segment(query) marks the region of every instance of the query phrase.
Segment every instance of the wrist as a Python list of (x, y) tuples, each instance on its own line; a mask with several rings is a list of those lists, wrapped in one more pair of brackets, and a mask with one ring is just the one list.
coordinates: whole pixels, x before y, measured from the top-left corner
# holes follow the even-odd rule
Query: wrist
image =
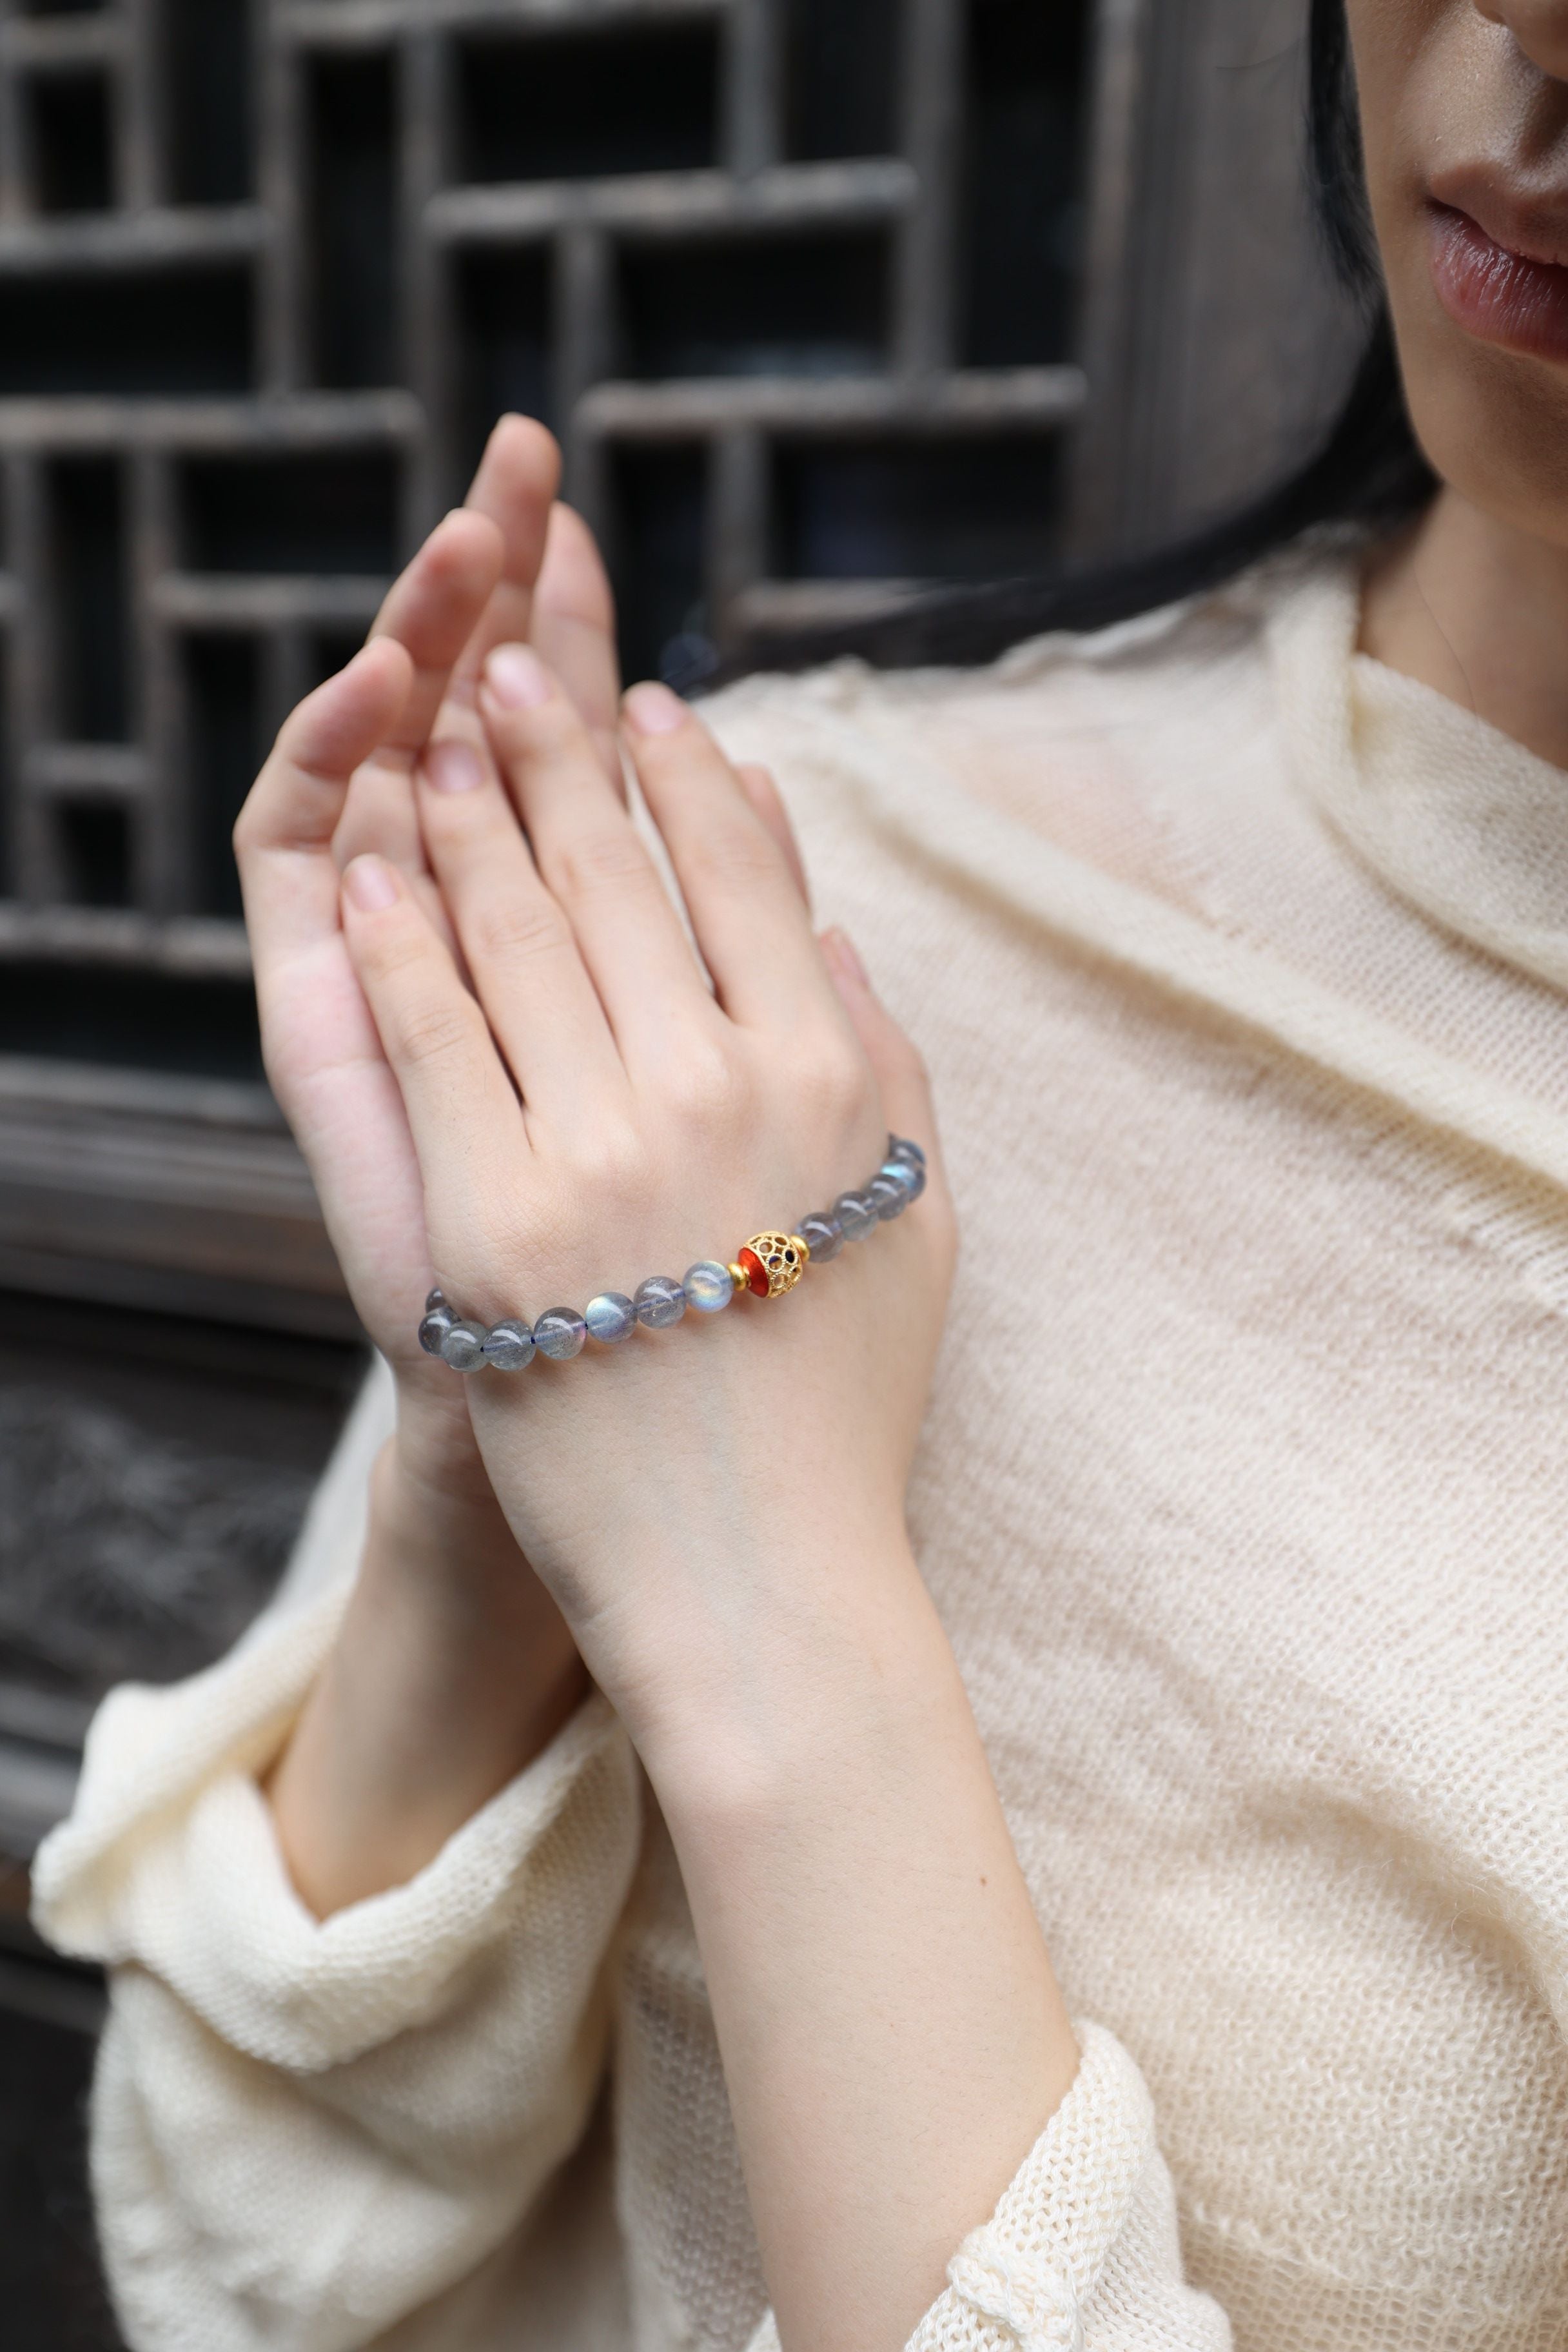
[(516, 1546), (489, 1493), (430, 1477), (431, 1456), (404, 1451), (398, 1434), (384, 1449), (372, 1473), (369, 1519), (360, 1573), (334, 1651), (268, 1782), (279, 1837), (298, 1893), (320, 1916), (412, 1878), (455, 1832), (547, 1746), (585, 1696), (589, 1683), (567, 1627)]
[(670, 1820), (727, 1820), (740, 1829), (828, 1772), (852, 1770), (854, 1756), (951, 1699), (958, 1683), (956, 1664), (900, 1524), (876, 1538), (805, 1556), (794, 1548), (763, 1564), (749, 1561), (731, 1587), (744, 1598), (713, 1622), (668, 1628), (657, 1657), (647, 1659), (633, 1691), (610, 1690)]
[(499, 1510), (472, 1427), (464, 1385), (426, 1360), (414, 1365), (395, 1367), (396, 1409), (394, 1447), (398, 1475), (409, 1489), (405, 1499), (417, 1506), (421, 1513), (473, 1511), (477, 1521)]

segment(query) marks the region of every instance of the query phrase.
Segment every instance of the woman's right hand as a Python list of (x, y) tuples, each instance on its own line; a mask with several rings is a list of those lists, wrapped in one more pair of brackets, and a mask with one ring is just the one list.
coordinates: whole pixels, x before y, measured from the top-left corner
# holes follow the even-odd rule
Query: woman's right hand
[[(401, 1403), (487, 1491), (451, 1381), (438, 1378), (412, 1339), (431, 1277), (419, 1180), (402, 1104), (345, 951), (339, 913), (339, 874), (354, 856), (371, 849), (401, 869), (437, 921), (443, 919), (422, 846), (412, 779), (418, 760), (447, 744), (483, 741), (474, 698), (485, 656), (495, 643), (523, 635), (565, 668), (574, 699), (607, 761), (613, 758), (618, 688), (610, 592), (589, 534), (574, 515), (554, 504), (559, 454), (544, 428), (516, 416), (497, 426), (465, 506), (438, 523), (388, 594), (363, 650), (290, 715), (247, 803), (234, 835), (251, 943), (267, 1073), (310, 1171), (355, 1310), (397, 1376)], [(354, 768), (344, 800), (339, 747), (371, 736), (376, 748)]]
[[(616, 666), (610, 592), (589, 532), (555, 498), (559, 455), (543, 428), (514, 416), (496, 427), (465, 508), (444, 518), (390, 592), (363, 651), (289, 717), (235, 832), (269, 1079), (308, 1162), (354, 1307), (397, 1381), (397, 1435), (376, 1466), (362, 1573), (339, 1642), (269, 1786), (282, 1845), (300, 1895), (321, 1915), (407, 1878), (550, 1738), (585, 1687), (582, 1666), (557, 1611), (517, 1550), (476, 1450), (462, 1385), (419, 1350), (413, 1337), (432, 1277), (419, 1175), (399, 1094), (344, 949), (339, 912), (339, 871), (353, 856), (374, 850), (396, 866), (437, 920), (444, 920), (424, 856), (413, 791), (415, 764), (438, 746), (482, 743), (476, 685), (489, 647), (521, 636), (537, 644), (564, 677), (605, 767), (618, 778)], [(342, 746), (375, 747), (344, 776)]]

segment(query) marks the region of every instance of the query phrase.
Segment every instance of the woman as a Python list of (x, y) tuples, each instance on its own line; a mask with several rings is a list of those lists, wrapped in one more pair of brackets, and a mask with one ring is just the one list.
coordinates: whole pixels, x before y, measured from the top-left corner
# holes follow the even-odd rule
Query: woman
[[(1547, 2347), (1568, 2336), (1568, 1675), (1559, 1598), (1568, 1519), (1568, 0), (1350, 0), (1371, 211), (1422, 461), (1374, 346), (1344, 431), (1254, 534), (1353, 510), (1384, 527), (1316, 538), (1203, 597), (1091, 639), (1038, 638), (988, 668), (750, 680), (697, 719), (659, 688), (634, 689), (620, 730), (717, 992), (710, 994), (619, 785), (604, 583), (531, 427), (501, 428), (473, 492), (398, 584), (368, 649), (289, 722), (238, 830), (271, 1072), (313, 1169), (355, 1301), (393, 1370), (396, 1435), (373, 1396), (321, 1501), (290, 1593), (228, 1662), (177, 1691), (118, 1694), (95, 1727), (79, 1811), (39, 1860), (40, 1916), (58, 1941), (117, 1969), (94, 2116), (105, 2250), (133, 2347)], [(466, 1382), (414, 1339), (433, 1278), (435, 1343), (528, 1355), (510, 1319), (617, 1292), (717, 1307), (742, 1235), (830, 1204), (885, 1158), (888, 1221), (837, 1255), (825, 1224), (795, 1294)], [(1319, 140), (1353, 234), (1340, 19), (1325, 4), (1315, 29)], [(930, 1060), (966, 1248), (944, 1330), (954, 1231), (922, 1066), (868, 983), (847, 929)], [(779, 776), (832, 929), (815, 939), (761, 759)], [(1017, 596), (948, 614), (949, 644), (1032, 618)]]

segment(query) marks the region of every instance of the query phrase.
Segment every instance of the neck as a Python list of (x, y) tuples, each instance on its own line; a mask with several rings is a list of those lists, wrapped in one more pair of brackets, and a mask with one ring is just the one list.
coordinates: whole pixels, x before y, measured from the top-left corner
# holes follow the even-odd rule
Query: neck
[(1363, 610), (1361, 650), (1458, 703), (1551, 763), (1568, 767), (1568, 552), (1490, 517), (1446, 488), (1416, 528), (1375, 561), (1368, 574)]

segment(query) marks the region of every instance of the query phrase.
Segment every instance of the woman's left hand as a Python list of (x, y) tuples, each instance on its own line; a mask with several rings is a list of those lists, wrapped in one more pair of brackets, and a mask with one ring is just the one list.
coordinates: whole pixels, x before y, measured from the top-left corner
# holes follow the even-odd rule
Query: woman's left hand
[(479, 754), (426, 763), (417, 785), (424, 843), (473, 992), (405, 877), (384, 859), (359, 858), (344, 875), (344, 937), (406, 1105), (422, 1172), (432, 1259), (455, 1312), (488, 1325), (685, 1273), (695, 1260), (728, 1262), (759, 1228), (788, 1231), (877, 1170), (891, 1127), (926, 1146), (931, 1182), (912, 1212), (808, 1275), (797, 1295), (763, 1308), (752, 1300), (571, 1362), (474, 1375), (468, 1401), (488, 1470), (520, 1544), (561, 1605), (592, 1669), (649, 1758), (739, 1705), (750, 1658), (851, 1603), (861, 1561), (905, 1556), (902, 1497), (938, 1344), (953, 1255), (952, 1227), (921, 1065), (837, 938), (819, 943), (781, 845), (703, 725), (662, 687), (637, 688), (626, 701), (625, 740), (681, 887), (711, 990), (656, 867), (569, 698), (531, 652), (511, 646), (490, 655), (480, 705), (502, 776)]

